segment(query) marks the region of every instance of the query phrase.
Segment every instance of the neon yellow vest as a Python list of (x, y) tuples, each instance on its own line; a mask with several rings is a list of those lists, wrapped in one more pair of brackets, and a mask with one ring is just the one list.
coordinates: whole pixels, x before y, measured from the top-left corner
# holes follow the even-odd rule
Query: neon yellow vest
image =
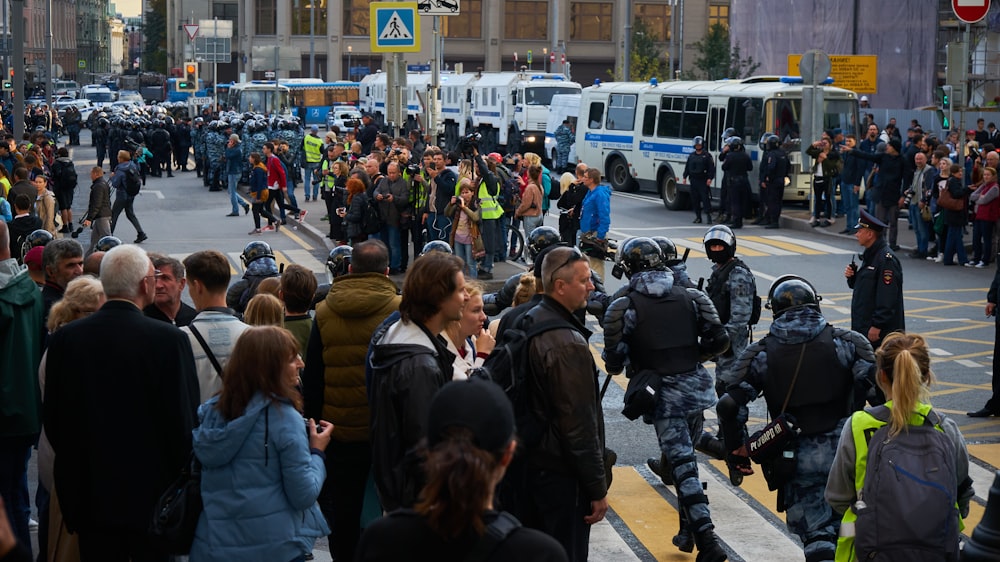
[(485, 181), (480, 182), (478, 195), (480, 200), (481, 216), (482, 220), (495, 220), (501, 218), (504, 214), (503, 210), (495, 196), (489, 194)]
[(322, 158), (322, 154), (323, 140), (310, 134), (304, 137), (303, 143), (306, 161), (308, 163), (319, 163)]
[[(333, 174), (322, 176), (321, 182), (322, 187), (329, 189), (333, 189), (335, 185), (335, 177)], [(320, 171), (333, 170), (332, 163), (329, 159), (323, 161)]]

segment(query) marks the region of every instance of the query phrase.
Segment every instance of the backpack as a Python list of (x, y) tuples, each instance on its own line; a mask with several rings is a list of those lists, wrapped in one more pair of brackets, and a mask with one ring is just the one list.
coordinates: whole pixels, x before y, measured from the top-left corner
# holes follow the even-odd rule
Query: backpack
[(538, 445), (545, 431), (546, 421), (538, 418), (531, 408), (529, 379), (533, 374), (529, 359), (529, 345), (532, 338), (549, 330), (574, 327), (568, 322), (560, 319), (540, 322), (536, 323), (530, 314), (526, 314), (503, 332), (492, 353), (485, 359), (479, 375), (488, 378), (500, 386), (511, 401), (520, 443), (529, 448)]
[(380, 232), (382, 226), (382, 222), (379, 209), (376, 202), (372, 198), (368, 198), (363, 211), (361, 228), (364, 234), (374, 234)]
[(54, 167), (53, 172), (54, 177), (61, 188), (71, 188), (75, 189), (77, 186), (78, 178), (75, 166), (70, 163), (60, 162), (58, 167)]
[(889, 438), (890, 409), (884, 405), (866, 409), (865, 413), (884, 424), (870, 435), (864, 482), (853, 509), (857, 515), (855, 549), (859, 560), (909, 561), (958, 560), (959, 516), (957, 505), (955, 446), (939, 427), (943, 419), (931, 409), (920, 426), (908, 425), (907, 430)]
[(134, 197), (139, 194), (142, 186), (141, 176), (135, 166), (127, 166), (124, 178), (124, 185), (127, 195)]
[(501, 176), (501, 184), (500, 191), (498, 195), (498, 199), (501, 206), (505, 213), (513, 213), (520, 203), (520, 188), (518, 179), (508, 174)]

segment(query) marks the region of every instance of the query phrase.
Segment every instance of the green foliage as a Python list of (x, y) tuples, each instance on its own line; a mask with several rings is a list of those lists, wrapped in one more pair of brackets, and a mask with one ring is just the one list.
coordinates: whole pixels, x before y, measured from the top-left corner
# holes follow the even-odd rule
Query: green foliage
[[(662, 40), (649, 28), (644, 20), (637, 18), (634, 22), (631, 42), (630, 65), (630, 81), (644, 81), (654, 77), (661, 81), (665, 81), (671, 79), (669, 64), (662, 51), (656, 44)], [(622, 74), (618, 68), (607, 70), (609, 76), (616, 81), (622, 80)]]
[(715, 80), (727, 78), (741, 78), (752, 76), (759, 67), (760, 63), (755, 63), (752, 57), (742, 58), (739, 43), (731, 47), (728, 30), (723, 24), (714, 24), (706, 35), (699, 41), (693, 44), (693, 48), (700, 55), (693, 63), (698, 72), (691, 73), (694, 77), (709, 80)]
[(151, 0), (148, 5), (149, 9), (145, 14), (143, 19), (144, 47), (141, 57), (141, 70), (146, 71), (153, 71), (168, 75), (167, 47), (166, 0)]

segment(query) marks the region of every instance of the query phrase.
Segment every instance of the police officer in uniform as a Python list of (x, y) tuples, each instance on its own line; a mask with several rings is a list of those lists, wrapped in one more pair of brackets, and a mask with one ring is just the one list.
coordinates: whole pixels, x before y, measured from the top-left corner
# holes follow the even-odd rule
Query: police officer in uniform
[(732, 367), (749, 342), (749, 326), (753, 312), (756, 290), (755, 278), (747, 265), (735, 255), (737, 243), (735, 236), (729, 226), (717, 225), (709, 229), (703, 240), (708, 259), (714, 263), (706, 291), (712, 301), (729, 336), (730, 345), (727, 351), (715, 358), (716, 366), (715, 373), (720, 396), (725, 387), (734, 382)]
[(728, 226), (733, 229), (743, 228), (743, 218), (750, 201), (751, 194), (748, 174), (753, 170), (753, 164), (749, 155), (745, 150), (742, 140), (738, 137), (731, 137), (727, 142), (722, 157), (723, 183), (728, 191), (728, 206), (725, 210), (728, 214)]
[(711, 212), (711, 196), (708, 184), (715, 178), (715, 162), (709, 153), (703, 150), (703, 137), (697, 135), (693, 140), (694, 150), (689, 156), (686, 162), (683, 174), (683, 178), (690, 181), (690, 191), (692, 206), (696, 216), (694, 223), (698, 224), (702, 223), (702, 210), (705, 211), (707, 223), (712, 223)]
[[(706, 497), (699, 478), (693, 442), (702, 435), (703, 411), (715, 403), (712, 377), (700, 362), (725, 350), (729, 344), (728, 336), (710, 300), (700, 291), (676, 285), (657, 244), (648, 238), (636, 238), (626, 242), (621, 249), (621, 265), (629, 279), (629, 292), (612, 303), (605, 316), (605, 360), (607, 372), (612, 375), (622, 372), (628, 364), (633, 384), (641, 380), (660, 384), (655, 398), (631, 413), (652, 420), (661, 449), (671, 467), (679, 502), (682, 528), (673, 541), (682, 551), (691, 552), (697, 544), (699, 562), (722, 561), (727, 557), (715, 534)], [(626, 399), (626, 411), (636, 404)]]
[(764, 207), (759, 217), (754, 223), (763, 225), (768, 229), (780, 229), (780, 217), (786, 178), (790, 171), (790, 163), (787, 155), (780, 145), (780, 140), (777, 135), (769, 134), (763, 142), (766, 152), (760, 167), (760, 199)]
[[(721, 428), (731, 451), (727, 459), (733, 483), (739, 485), (743, 475), (752, 473), (744, 441), (746, 426), (738, 419), (740, 410), (762, 393), (772, 419), (783, 413), (793, 419), (801, 433), (776, 462), (761, 465), (770, 487), (778, 491), (778, 512), (785, 511), (787, 528), (802, 540), (806, 562), (834, 560), (840, 518), (825, 501), (824, 493), (845, 419), (862, 404), (854, 404), (855, 388), (866, 390), (870, 385), (869, 374), (875, 359), (871, 346), (862, 334), (830, 325), (820, 311), (820, 297), (809, 282), (799, 276), (787, 275), (779, 278), (771, 285), (767, 305), (775, 316), (768, 335), (749, 346), (741, 356), (734, 370), (736, 380), (720, 400), (717, 408)], [(784, 462), (793, 463), (783, 474)]]
[(862, 209), (855, 236), (861, 246), (865, 248), (860, 266), (853, 261), (843, 271), (848, 284), (853, 291), (851, 310), (851, 329), (867, 336), (876, 350), (889, 332), (905, 330), (905, 322), (903, 296), (903, 278), (901, 264), (882, 235), (887, 225)]

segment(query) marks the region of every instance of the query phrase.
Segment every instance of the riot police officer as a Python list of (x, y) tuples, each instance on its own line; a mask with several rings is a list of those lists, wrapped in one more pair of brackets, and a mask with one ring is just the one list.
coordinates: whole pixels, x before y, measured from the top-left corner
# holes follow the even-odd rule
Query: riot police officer
[[(350, 266), (353, 249), (348, 245), (341, 245), (334, 248), (329, 252), (326, 264), (327, 269), (330, 274), (331, 281), (350, 272)], [(324, 283), (317, 286), (311, 308), (315, 308), (316, 305), (324, 300), (328, 294), (331, 287), (331, 283)]]
[(723, 180), (724, 189), (728, 189), (728, 207), (724, 210), (728, 215), (728, 227), (735, 229), (742, 228), (744, 215), (751, 198), (750, 187), (748, 175), (753, 169), (752, 160), (745, 150), (741, 139), (736, 136), (729, 138), (720, 160), (722, 160)]
[(708, 259), (714, 263), (707, 287), (707, 294), (712, 301), (729, 336), (730, 346), (726, 352), (715, 358), (716, 364), (715, 372), (720, 395), (725, 386), (733, 381), (731, 373), (732, 366), (749, 343), (749, 327), (754, 318), (754, 306), (757, 299), (755, 279), (748, 266), (736, 256), (737, 240), (731, 229), (723, 225), (716, 225), (709, 229), (703, 240)]
[(764, 139), (763, 146), (766, 152), (760, 167), (760, 200), (764, 208), (754, 223), (763, 225), (769, 229), (780, 229), (780, 216), (786, 177), (790, 171), (790, 163), (787, 155), (780, 145), (780, 140), (777, 135), (771, 134)]
[(228, 290), (226, 296), (227, 306), (242, 315), (248, 302), (256, 292), (257, 287), (263, 279), (270, 277), (278, 277), (280, 273), (271, 247), (267, 243), (260, 241), (252, 241), (245, 246), (241, 259), (246, 270), (242, 279), (231, 286)]
[(729, 345), (728, 336), (710, 300), (700, 291), (676, 285), (657, 244), (649, 238), (640, 237), (629, 240), (621, 247), (621, 265), (629, 280), (629, 289), (626, 295), (614, 301), (605, 314), (605, 365), (609, 375), (621, 373), (628, 362), (630, 381), (626, 393), (624, 414), (633, 419), (642, 416), (653, 423), (661, 450), (670, 464), (680, 506), (681, 530), (673, 541), (682, 551), (689, 552), (697, 545), (699, 561), (721, 561), (727, 558), (715, 535), (706, 497), (699, 478), (693, 442), (702, 434), (703, 410), (715, 404), (712, 377), (700, 362), (724, 351)]
[(821, 299), (809, 282), (799, 276), (787, 275), (777, 279), (770, 288), (767, 305), (774, 317), (769, 334), (746, 349), (734, 369), (735, 381), (720, 400), (717, 409), (725, 441), (731, 451), (727, 458), (733, 483), (739, 485), (743, 475), (752, 473), (747, 455), (744, 421), (738, 419), (740, 410), (762, 393), (772, 419), (784, 415), (799, 431), (798, 437), (762, 467), (770, 488), (778, 491), (778, 511), (785, 511), (787, 528), (802, 540), (806, 561), (834, 560), (840, 518), (825, 501), (824, 492), (844, 421), (858, 405), (853, 399), (858, 388), (864, 393), (870, 385), (870, 372), (875, 359), (871, 346), (862, 334), (829, 325), (818, 306)]
[(683, 173), (683, 178), (690, 181), (690, 194), (696, 218), (693, 222), (697, 224), (702, 223), (702, 211), (704, 210), (708, 224), (712, 222), (711, 213), (711, 196), (708, 184), (715, 178), (715, 164), (713, 158), (708, 152), (703, 150), (703, 137), (697, 135), (693, 140), (694, 151), (689, 154)]

